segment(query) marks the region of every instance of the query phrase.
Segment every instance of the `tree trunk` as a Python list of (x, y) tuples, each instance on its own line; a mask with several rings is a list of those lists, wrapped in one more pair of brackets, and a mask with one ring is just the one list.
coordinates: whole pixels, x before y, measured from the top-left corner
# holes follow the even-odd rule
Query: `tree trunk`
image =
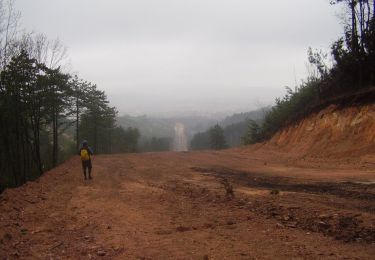
[(58, 141), (57, 134), (58, 136), (57, 130), (58, 132), (57, 124), (58, 124), (56, 108), (54, 106), (53, 111), (53, 127), (52, 125), (53, 131), (53, 151), (52, 166), (55, 167), (57, 166), (58, 160)]
[(98, 149), (98, 145), (97, 141), (98, 143), (97, 132), (97, 123), (95, 118), (94, 123), (94, 152), (99, 153)]
[(352, 34), (352, 44), (351, 42), (352, 51), (357, 54), (358, 50), (357, 45), (358, 45), (358, 41), (356, 16), (356, 12), (355, 8), (356, 4), (355, 0), (351, 0), (350, 4), (351, 12), (351, 18), (352, 26), (351, 24)]
[(76, 101), (76, 151), (80, 150), (79, 149), (79, 99), (77, 96)]

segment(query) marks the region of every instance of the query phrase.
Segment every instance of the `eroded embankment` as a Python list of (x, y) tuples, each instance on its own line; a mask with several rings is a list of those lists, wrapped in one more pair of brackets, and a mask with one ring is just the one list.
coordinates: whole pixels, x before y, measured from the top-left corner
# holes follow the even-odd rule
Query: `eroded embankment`
[(300, 156), (327, 157), (337, 158), (356, 157), (369, 161), (375, 161), (375, 104), (361, 106), (342, 108), (332, 105), (318, 112), (311, 115), (297, 123), (287, 127), (275, 135), (267, 144), (267, 146), (276, 146), (286, 152)]

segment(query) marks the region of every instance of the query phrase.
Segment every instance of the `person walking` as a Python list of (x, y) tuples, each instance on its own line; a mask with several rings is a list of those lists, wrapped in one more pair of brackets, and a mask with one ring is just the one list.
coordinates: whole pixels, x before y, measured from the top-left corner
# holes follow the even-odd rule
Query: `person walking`
[(82, 146), (79, 152), (79, 154), (81, 158), (83, 171), (84, 175), (84, 179), (87, 180), (87, 176), (86, 174), (88, 169), (88, 179), (92, 179), (91, 173), (92, 169), (92, 166), (91, 157), (93, 154), (93, 153), (92, 149), (88, 146), (88, 143), (85, 139), (82, 143)]

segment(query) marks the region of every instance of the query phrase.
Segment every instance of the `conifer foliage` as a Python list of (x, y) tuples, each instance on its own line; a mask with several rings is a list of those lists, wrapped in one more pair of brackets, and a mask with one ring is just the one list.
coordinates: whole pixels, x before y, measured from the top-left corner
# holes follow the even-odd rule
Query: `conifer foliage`
[(208, 130), (210, 141), (211, 148), (217, 150), (224, 149), (227, 147), (225, 139), (224, 132), (223, 128), (218, 124), (215, 125)]
[(77, 153), (81, 140), (86, 139), (94, 149), (94, 153), (136, 152), (139, 138), (139, 131), (133, 128), (125, 129), (116, 125), (117, 109), (110, 106), (104, 91), (99, 90), (96, 85), (64, 72), (61, 66), (66, 56), (66, 50), (59, 40), (50, 41), (43, 34), (27, 33), (20, 34), (19, 22), (20, 14), (14, 8), (14, 0), (0, 0), (0, 169), (0, 192), (9, 187), (15, 187), (34, 179), (50, 168), (54, 167), (70, 156)]
[(62, 73), (59, 68), (52, 69), (32, 58), (23, 48), (18, 54), (14, 55), (1, 72), (0, 85), (0, 183), (1, 190), (7, 187), (17, 186), (39, 176), (47, 169), (55, 166), (62, 161), (62, 148), (60, 141), (64, 135), (73, 138), (74, 134), (69, 134), (75, 125), (75, 143), (70, 151), (73, 155), (83, 138), (89, 141), (96, 153), (131, 152), (136, 152), (139, 133), (137, 129), (129, 129), (125, 130), (116, 125), (117, 112), (114, 107), (110, 107), (106, 95), (94, 85), (67, 74)]

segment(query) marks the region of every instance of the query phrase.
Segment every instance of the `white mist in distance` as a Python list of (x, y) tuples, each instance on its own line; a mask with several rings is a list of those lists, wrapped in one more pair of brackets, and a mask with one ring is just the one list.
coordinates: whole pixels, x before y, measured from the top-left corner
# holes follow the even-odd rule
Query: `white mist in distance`
[(185, 130), (185, 126), (181, 123), (175, 123), (174, 130), (175, 131), (173, 145), (173, 151), (186, 151), (188, 150), (187, 137)]
[(307, 50), (309, 46), (325, 50), (342, 34), (342, 25), (336, 15), (340, 6), (331, 6), (328, 0), (271, 0), (267, 1), (221, 0), (157, 0), (113, 0), (103, 1), (81, 0), (48, 1), (44, 0), (16, 0), (16, 8), (22, 12), (21, 24), (29, 31), (41, 32), (51, 39), (58, 37), (67, 47), (73, 71), (78, 72), (80, 77), (98, 85), (99, 89), (105, 91), (112, 105), (117, 107), (120, 114), (166, 116), (222, 113), (226, 115), (236, 112), (244, 112), (259, 108), (256, 104), (260, 103), (264, 106), (272, 104), (275, 98), (285, 95), (285, 86), (293, 87), (306, 77)]

